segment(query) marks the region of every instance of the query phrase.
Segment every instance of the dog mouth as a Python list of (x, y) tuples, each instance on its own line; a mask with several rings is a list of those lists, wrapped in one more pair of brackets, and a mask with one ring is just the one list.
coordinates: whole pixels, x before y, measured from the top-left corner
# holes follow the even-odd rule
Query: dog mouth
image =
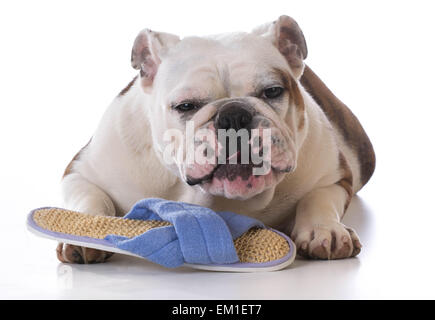
[[(221, 164), (217, 164), (211, 172), (199, 178), (195, 178), (188, 176), (186, 178), (186, 182), (191, 186), (213, 182), (213, 180), (226, 180), (230, 182), (237, 180), (245, 181), (248, 182), (248, 188), (250, 179), (259, 177), (263, 175), (267, 175), (271, 172), (275, 174), (279, 174), (291, 172), (292, 168), (289, 166), (283, 169), (276, 168), (267, 163), (263, 162), (263, 161), (257, 164), (251, 162), (246, 164), (240, 163), (229, 163), (227, 158), (227, 163)], [(237, 156), (237, 160), (240, 161), (240, 154), (238, 151)]]
[(233, 181), (239, 177), (245, 181), (249, 179), (249, 177), (254, 176), (253, 169), (256, 168), (261, 168), (264, 164), (256, 164), (251, 163), (247, 164), (219, 164), (215, 167), (211, 173), (203, 177), (199, 178), (194, 178), (187, 176), (186, 182), (191, 186), (204, 183), (209, 182), (213, 180), (213, 178), (220, 179), (228, 179), (229, 181)]
[(250, 198), (276, 185), (283, 178), (285, 173), (291, 171), (291, 167), (281, 170), (276, 168), (270, 167), (268, 171), (264, 174), (257, 175), (254, 171), (254, 169), (258, 169), (262, 170), (262, 164), (254, 164), (251, 163), (247, 164), (218, 164), (211, 173), (199, 179), (187, 179), (187, 183), (192, 186), (197, 184), (201, 189), (203, 191), (216, 196), (222, 196), (229, 199), (235, 199), (242, 200)]

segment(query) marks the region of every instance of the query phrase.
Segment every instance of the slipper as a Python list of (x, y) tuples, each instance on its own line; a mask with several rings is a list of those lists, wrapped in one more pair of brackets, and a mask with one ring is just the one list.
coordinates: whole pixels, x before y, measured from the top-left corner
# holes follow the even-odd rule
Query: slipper
[(28, 214), (27, 225), (29, 230), (37, 235), (64, 243), (118, 253), (140, 257), (170, 268), (185, 266), (203, 270), (243, 272), (272, 271), (283, 269), (293, 262), (296, 254), (295, 245), (289, 237), (279, 231), (266, 227), (259, 220), (229, 212), (215, 212), (208, 208), (181, 202), (170, 201), (156, 198), (149, 198), (137, 202), (126, 216), (120, 217), (97, 216), (54, 207), (46, 207), (33, 210)]

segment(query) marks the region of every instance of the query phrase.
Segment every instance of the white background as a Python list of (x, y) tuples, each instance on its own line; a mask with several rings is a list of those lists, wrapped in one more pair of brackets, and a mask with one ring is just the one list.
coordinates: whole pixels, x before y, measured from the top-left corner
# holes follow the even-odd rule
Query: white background
[[(435, 76), (434, 9), (430, 1), (234, 1), (143, 1), (2, 1), (0, 5), (0, 196), (1, 200), (0, 237), (0, 298), (90, 298), (185, 299), (256, 298), (268, 299), (309, 298), (434, 298), (434, 237), (435, 215), (433, 187), (434, 175), (434, 82)], [(25, 215), (34, 207), (59, 205), (58, 189), (60, 178), (67, 163), (92, 135), (105, 108), (136, 73), (130, 66), (131, 45), (138, 31), (145, 27), (186, 36), (211, 34), (230, 31), (248, 31), (260, 24), (274, 20), (282, 13), (294, 17), (304, 31), (309, 51), (307, 63), (356, 114), (373, 142), (377, 156), (377, 167), (374, 177), (352, 202), (345, 221), (359, 232), (364, 248), (358, 258), (339, 261), (297, 261), (285, 271), (263, 274), (233, 274), (192, 271), (188, 269), (168, 270), (139, 259), (117, 256), (104, 265), (62, 265), (55, 259), (55, 242), (37, 238), (25, 230)]]

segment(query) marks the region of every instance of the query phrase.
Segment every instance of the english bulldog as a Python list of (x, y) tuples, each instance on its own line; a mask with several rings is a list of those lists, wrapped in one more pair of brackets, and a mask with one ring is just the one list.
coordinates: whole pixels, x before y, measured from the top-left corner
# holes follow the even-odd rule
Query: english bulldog
[[(375, 167), (375, 155), (370, 141), (356, 117), (325, 85), (305, 63), (307, 48), (304, 36), (296, 21), (288, 16), (281, 16), (276, 21), (259, 26), (249, 33), (222, 34), (205, 37), (188, 37), (181, 39), (176, 35), (145, 29), (139, 33), (132, 46), (131, 64), (139, 73), (118, 95), (107, 109), (89, 143), (79, 151), (66, 168), (61, 184), (65, 208), (95, 215), (122, 216), (140, 199), (154, 197), (197, 204), (218, 211), (231, 211), (259, 219), (267, 225), (290, 234), (301, 257), (319, 259), (339, 259), (357, 256), (362, 246), (355, 230), (344, 225), (341, 220), (352, 198), (370, 179)], [(111, 253), (59, 243), (56, 253), (60, 261), (71, 263), (93, 263), (107, 261)], [(233, 150), (226, 145), (228, 136), (221, 139), (217, 133), (231, 131), (237, 134)], [(242, 146), (250, 152), (244, 163), (240, 161)], [(238, 134), (243, 130), (247, 135), (243, 142)], [(192, 143), (186, 142), (189, 135)], [(255, 162), (255, 155), (261, 159)]]

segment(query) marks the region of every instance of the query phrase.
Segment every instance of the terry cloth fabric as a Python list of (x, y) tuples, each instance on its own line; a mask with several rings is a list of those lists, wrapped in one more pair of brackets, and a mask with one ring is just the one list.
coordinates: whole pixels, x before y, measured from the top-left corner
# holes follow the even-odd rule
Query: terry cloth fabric
[(217, 212), (201, 206), (155, 198), (149, 198), (137, 202), (124, 218), (144, 220), (162, 220), (170, 222), (172, 225), (152, 229), (138, 236), (131, 238), (115, 235), (109, 235), (104, 238), (120, 249), (134, 253), (161, 265), (174, 268), (186, 263), (197, 264), (227, 264), (239, 262), (233, 240), (253, 227), (265, 228), (263, 223), (255, 219), (230, 212)]

